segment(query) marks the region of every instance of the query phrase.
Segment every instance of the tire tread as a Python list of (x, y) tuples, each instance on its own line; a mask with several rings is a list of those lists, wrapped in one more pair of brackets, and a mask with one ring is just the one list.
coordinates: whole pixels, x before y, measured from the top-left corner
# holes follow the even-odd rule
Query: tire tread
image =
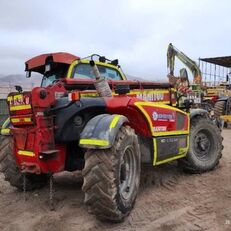
[(85, 166), (83, 171), (84, 183), (82, 188), (85, 193), (85, 204), (89, 206), (92, 213), (96, 215), (100, 220), (108, 220), (116, 222), (122, 221), (129, 213), (123, 213), (118, 207), (117, 202), (117, 198), (116, 175), (118, 170), (119, 158), (115, 155), (122, 147), (121, 142), (128, 136), (132, 136), (132, 138), (138, 141), (137, 137), (134, 132), (134, 130), (129, 127), (124, 127), (122, 126), (119, 131), (116, 138), (115, 142), (112, 148), (104, 150), (88, 150), (85, 154)]

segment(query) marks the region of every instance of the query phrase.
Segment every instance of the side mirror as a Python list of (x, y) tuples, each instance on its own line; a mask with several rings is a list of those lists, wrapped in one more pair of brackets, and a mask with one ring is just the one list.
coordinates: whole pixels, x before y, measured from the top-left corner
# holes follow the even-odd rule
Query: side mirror
[(31, 71), (26, 71), (26, 78), (30, 78), (31, 76)]

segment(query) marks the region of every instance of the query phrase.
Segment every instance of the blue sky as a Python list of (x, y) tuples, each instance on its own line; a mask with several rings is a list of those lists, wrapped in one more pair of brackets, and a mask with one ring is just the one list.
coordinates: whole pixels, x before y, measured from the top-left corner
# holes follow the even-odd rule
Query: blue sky
[(195, 61), (200, 57), (209, 57), (231, 55), (230, 36), (231, 32), (231, 1), (225, 0), (196, 0), (192, 1), (176, 0), (95, 0), (88, 1), (72, 0), (42, 0), (38, 1), (22, 0), (0, 0), (0, 7), (0, 74), (24, 74), (24, 61), (36, 55), (49, 52), (66, 51), (84, 57), (93, 53), (98, 53), (113, 59), (118, 57), (125, 73), (132, 75), (152, 79), (165, 78), (167, 73), (166, 60), (167, 45), (171, 42)]

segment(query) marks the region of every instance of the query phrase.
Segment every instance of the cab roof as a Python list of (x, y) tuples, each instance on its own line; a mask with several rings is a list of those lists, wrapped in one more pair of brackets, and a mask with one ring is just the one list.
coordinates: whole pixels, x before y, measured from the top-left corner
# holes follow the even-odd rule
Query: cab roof
[(73, 61), (78, 60), (81, 58), (79, 57), (69, 53), (63, 52), (58, 52), (56, 53), (49, 53), (40, 55), (32, 58), (25, 62), (25, 71), (36, 71), (40, 72), (40, 67), (45, 65), (46, 61), (48, 58), (52, 59), (52, 61), (56, 63), (71, 64)]

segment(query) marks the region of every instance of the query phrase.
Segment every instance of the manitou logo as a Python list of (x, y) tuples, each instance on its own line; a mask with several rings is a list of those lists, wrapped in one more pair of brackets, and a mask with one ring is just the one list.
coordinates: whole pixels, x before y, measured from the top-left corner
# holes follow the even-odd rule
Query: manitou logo
[(135, 96), (139, 99), (143, 99), (142, 100), (155, 102), (156, 101), (163, 101), (164, 99), (164, 94), (160, 93), (156, 93), (158, 94), (138, 94)]

